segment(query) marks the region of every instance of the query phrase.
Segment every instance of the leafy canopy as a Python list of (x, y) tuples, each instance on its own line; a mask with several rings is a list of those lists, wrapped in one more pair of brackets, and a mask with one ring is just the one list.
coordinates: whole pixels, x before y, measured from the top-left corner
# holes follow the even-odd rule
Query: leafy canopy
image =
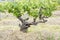
[[(38, 17), (39, 13), (40, 15), (39, 11), (40, 12), (45, 16), (51, 17), (50, 16), (53, 14), (51, 12), (55, 10), (57, 5), (57, 1), (55, 0), (14, 0), (14, 2), (8, 2), (0, 3), (0, 11), (5, 11), (5, 10), (9, 12), (9, 13), (13, 13), (16, 17), (20, 17), (20, 16), (24, 15), (25, 11), (26, 12), (31, 16), (36, 17), (34, 18)], [(41, 12), (40, 9), (40, 8), (42, 8)]]

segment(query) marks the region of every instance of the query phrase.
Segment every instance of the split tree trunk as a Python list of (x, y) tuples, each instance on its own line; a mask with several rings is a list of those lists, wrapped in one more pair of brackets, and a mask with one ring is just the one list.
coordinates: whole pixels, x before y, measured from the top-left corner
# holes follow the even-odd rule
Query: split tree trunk
[(24, 32), (28, 32), (27, 31), (31, 24), (25, 21), (29, 19), (28, 18), (24, 20), (20, 17), (18, 19), (21, 21), (22, 25), (19, 24), (20, 30), (20, 31)]

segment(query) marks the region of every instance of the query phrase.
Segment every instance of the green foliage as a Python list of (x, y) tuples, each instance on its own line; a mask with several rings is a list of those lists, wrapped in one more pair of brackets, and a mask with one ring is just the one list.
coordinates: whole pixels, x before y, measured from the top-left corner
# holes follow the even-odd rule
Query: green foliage
[(60, 5), (60, 0), (57, 0), (59, 5)]
[[(3, 5), (4, 4), (1, 5), (0, 3), (0, 11), (3, 11), (4, 9), (8, 11), (10, 13), (12, 13), (17, 17), (21, 16), (27, 11), (29, 15), (35, 17), (35, 18), (38, 17), (39, 13), (40, 12), (45, 16), (49, 16), (49, 17), (53, 14), (51, 12), (55, 10), (56, 8), (57, 2), (54, 0), (22, 0), (18, 1), (20, 0), (16, 0), (13, 2), (7, 2)], [(39, 11), (41, 7), (43, 7), (42, 11), (40, 11)]]
[(0, 3), (0, 11), (3, 12), (4, 12), (5, 8), (4, 7), (4, 3)]

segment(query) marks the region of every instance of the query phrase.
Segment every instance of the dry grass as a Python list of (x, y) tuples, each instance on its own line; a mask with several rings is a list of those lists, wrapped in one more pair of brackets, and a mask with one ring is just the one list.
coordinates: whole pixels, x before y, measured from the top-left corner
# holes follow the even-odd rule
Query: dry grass
[[(60, 40), (60, 25), (59, 25), (60, 24), (60, 16), (57, 17), (57, 16), (54, 16), (54, 17), (52, 15), (51, 20), (49, 19), (49, 22), (48, 23), (41, 23), (37, 25), (31, 25), (31, 27), (29, 28), (27, 33), (24, 33), (20, 31), (20, 28), (17, 26), (17, 24), (15, 24), (16, 23), (18, 22), (19, 23), (19, 21), (17, 21), (17, 19), (14, 18), (14, 19), (13, 18), (8, 18), (8, 17), (7, 18), (4, 18), (4, 20), (2, 19), (2, 20), (0, 19), (0, 40)], [(58, 20), (56, 20), (54, 18), (58, 18)], [(59, 24), (56, 23), (58, 21), (59, 22)], [(55, 23), (57, 24), (55, 25)], [(53, 17), (53, 19), (52, 18)], [(54, 22), (52, 23), (52, 22)], [(53, 20), (54, 19), (54, 20)], [(55, 20), (55, 21), (54, 20)], [(14, 22), (13, 21), (14, 21)], [(10, 24), (9, 23), (10, 23)], [(49, 24), (50, 23), (50, 24)], [(52, 23), (52, 24), (51, 24)], [(54, 23), (54, 24), (53, 24)], [(14, 24), (14, 25), (13, 25)]]
[(46, 24), (42, 23), (44, 24), (38, 24), (37, 26), (31, 25), (32, 26), (28, 29), (28, 33), (24, 33), (20, 31), (18, 26), (11, 26), (13, 25), (6, 26), (8, 25), (4, 26), (5, 25), (0, 26), (0, 40), (60, 40), (60, 25), (50, 25)]
[[(0, 40), (60, 40), (60, 25), (51, 25), (41, 24), (36, 25), (38, 26), (30, 25), (32, 26), (28, 29), (28, 33), (24, 33), (20, 31), (19, 32), (19, 27), (18, 26), (16, 27), (17, 26), (12, 27), (14, 26), (2, 26), (0, 27), (0, 36)], [(2, 27), (3, 27), (5, 28), (1, 28)], [(2, 29), (2, 30), (1, 31), (1, 29)]]

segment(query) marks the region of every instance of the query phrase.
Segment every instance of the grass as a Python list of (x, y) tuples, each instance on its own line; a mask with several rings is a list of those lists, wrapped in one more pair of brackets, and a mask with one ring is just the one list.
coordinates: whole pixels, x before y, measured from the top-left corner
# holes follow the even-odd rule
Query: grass
[[(41, 23), (37, 25), (31, 25), (31, 27), (28, 29), (28, 33), (27, 34), (22, 33), (19, 31), (18, 30), (20, 30), (20, 28), (18, 26), (13, 26), (13, 25), (2, 25), (2, 26), (0, 26), (0, 33), (2, 36), (3, 34), (1, 34), (1, 30), (3, 30), (3, 33), (4, 33), (5, 30), (8, 30), (8, 33), (4, 35), (7, 35), (9, 33), (14, 34), (9, 36), (9, 37), (6, 37), (9, 38), (10, 40), (12, 39), (13, 40), (15, 39), (18, 40), (19, 39), (25, 40), (26, 39), (27, 40), (28, 39), (28, 40), (60, 40), (60, 25), (49, 25), (49, 24), (44, 24), (44, 23)], [(9, 30), (13, 30), (13, 32), (12, 33)], [(10, 37), (11, 37), (11, 38)], [(1, 40), (1, 39), (0, 40)], [(8, 39), (7, 39), (8, 40)]]
[[(58, 31), (59, 33), (60, 31), (60, 25), (52, 25), (46, 24), (42, 23), (44, 24), (41, 23), (37, 25), (32, 25), (30, 26), (32, 27), (28, 28), (28, 32), (34, 32), (39, 31), (46, 30), (54, 32)], [(19, 30), (20, 28), (16, 25), (17, 26), (9, 25), (1, 25), (0, 28), (0, 30), (9, 30), (7, 29), (15, 30)]]
[(39, 34), (41, 35), (39, 36), (40, 38), (41, 39), (37, 38), (40, 40), (60, 40), (60, 25), (53, 25), (41, 24), (36, 25), (38, 26), (34, 26), (32, 25), (28, 30), (28, 32), (41, 32)]
[(28, 30), (29, 32), (38, 31), (46, 30), (51, 31), (60, 31), (60, 25), (53, 25), (41, 24), (36, 25), (38, 26), (34, 26), (32, 25)]
[[(15, 30), (20, 30), (20, 28), (17, 26), (8, 25), (8, 26), (6, 25), (5, 27), (4, 25), (0, 26), (0, 30), (14, 30), (15, 32), (14, 32), (14, 34), (13, 34), (14, 36), (10, 35), (12, 37), (12, 39), (17, 39), (17, 40), (21, 38), (22, 40), (26, 39), (27, 40), (28, 39), (28, 40), (60, 40), (60, 25), (48, 25), (48, 24), (45, 24), (43, 23), (43, 24), (41, 23), (36, 26), (36, 25), (31, 25), (31, 27), (28, 29), (28, 33), (26, 34), (23, 33), (21, 34), (21, 32), (18, 31), (15, 31)], [(17, 38), (15, 38), (15, 35), (17, 35)], [(22, 38), (22, 36), (25, 38)], [(19, 36), (19, 35), (21, 35)], [(1, 32), (1, 31), (0, 31)], [(11, 38), (10, 39), (11, 39)]]
[[(14, 30), (20, 30), (21, 29), (17, 26), (9, 25), (0, 25), (0, 33), (1, 35), (1, 30), (13, 30), (15, 31), (13, 35), (14, 35), (14, 36), (10, 35), (9, 37), (11, 36), (12, 38), (13, 39), (17, 39), (18, 40), (19, 37), (19, 39), (21, 38), (23, 40), (27, 39), (30, 40), (60, 40), (60, 25), (50, 25), (42, 23), (38, 24), (37, 26), (35, 25), (30, 25), (32, 26), (28, 29), (28, 33), (26, 34), (22, 33), (21, 35), (21, 32), (17, 31)], [(11, 18), (5, 18), (3, 21), (3, 18), (0, 22), (6, 21), (6, 20), (8, 21), (13, 20), (11, 21), (16, 21), (17, 19), (18, 18), (12, 19), (14, 18), (9, 19)], [(57, 18), (57, 16), (54, 16), (54, 18)], [(18, 38), (16, 38), (14, 37), (17, 36)], [(4, 36), (3, 33), (2, 35)], [(5, 35), (7, 35), (6, 33)], [(53, 16), (52, 15), (52, 17), (53, 17)], [(59, 17), (59, 16), (58, 15), (58, 17)], [(27, 36), (27, 34), (28, 34), (28, 35)], [(19, 36), (19, 35), (20, 35), (21, 36)], [(25, 38), (22, 38), (23, 37)], [(0, 38), (0, 40), (1, 40), (1, 39)], [(11, 39), (11, 38), (10, 38), (10, 39)]]
[(0, 26), (0, 30), (18, 30), (21, 29), (17, 26), (14, 26), (10, 25), (8, 26)]

